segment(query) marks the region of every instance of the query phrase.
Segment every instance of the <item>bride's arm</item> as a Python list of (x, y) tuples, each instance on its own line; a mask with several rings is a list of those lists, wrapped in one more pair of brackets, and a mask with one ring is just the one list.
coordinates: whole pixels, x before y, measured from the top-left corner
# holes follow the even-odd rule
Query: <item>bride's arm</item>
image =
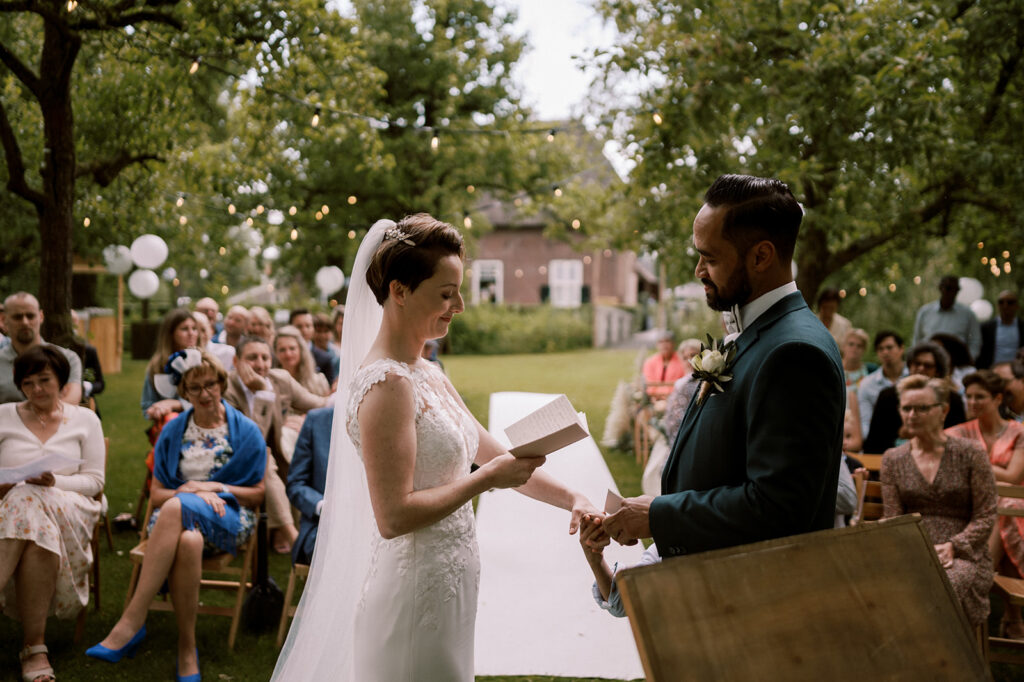
[[(572, 512), (568, 531), (572, 534), (576, 532), (584, 515), (602, 516), (585, 496), (571, 489), (554, 477), (541, 470), (537, 470), (526, 484), (516, 487), (517, 491), (532, 498)], [(474, 462), (482, 467), (497, 457), (506, 456), (507, 448), (489, 433), (472, 414), (450, 382), (446, 379), (446, 387), (466, 412), (473, 420), (479, 435), (479, 447)]]
[(361, 403), (358, 414), (363, 455), (372, 507), (379, 531), (384, 538), (393, 538), (419, 529), (441, 520), (477, 495), (491, 488), (520, 486), (528, 480), (536, 467), (543, 463), (518, 460), (510, 455), (495, 457), (471, 475), (434, 488), (415, 490), (413, 486), (417, 447), (415, 426), (416, 410), (413, 388), (409, 380), (390, 373), (386, 379), (369, 390)]

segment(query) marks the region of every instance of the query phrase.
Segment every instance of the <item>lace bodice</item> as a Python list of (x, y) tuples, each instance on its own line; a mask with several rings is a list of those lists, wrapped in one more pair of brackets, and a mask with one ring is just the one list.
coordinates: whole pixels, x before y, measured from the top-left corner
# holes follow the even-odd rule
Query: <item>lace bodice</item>
[(380, 359), (358, 370), (353, 378), (346, 415), (348, 432), (361, 458), (362, 444), (357, 416), (359, 407), (367, 392), (390, 373), (409, 379), (414, 391), (417, 409), (416, 423), (417, 449), (414, 477), (414, 490), (439, 486), (468, 474), (479, 445), (479, 439), (474, 422), (448, 390), (445, 377), (435, 365), (427, 363), (413, 367), (391, 359)]

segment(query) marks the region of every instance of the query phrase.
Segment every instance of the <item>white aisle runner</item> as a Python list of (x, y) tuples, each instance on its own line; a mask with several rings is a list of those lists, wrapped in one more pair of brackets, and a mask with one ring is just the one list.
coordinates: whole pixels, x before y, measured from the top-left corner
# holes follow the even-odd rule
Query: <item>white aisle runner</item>
[[(584, 558), (576, 535), (568, 535), (568, 513), (510, 490), (496, 490), (481, 495), (476, 516), (482, 566), (475, 648), (476, 675), (542, 675), (620, 679), (643, 679), (643, 671), (627, 619), (614, 618), (596, 605), (591, 594), (592, 574)], [(548, 457), (543, 469), (586, 495), (601, 509), (608, 489), (617, 489), (593, 438), (587, 438)], [(502, 429), (556, 397), (549, 394), (505, 392), (491, 394), (488, 430), (503, 442), (509, 443)], [(622, 547), (613, 542), (604, 552), (609, 565), (627, 566), (638, 563), (643, 547)]]

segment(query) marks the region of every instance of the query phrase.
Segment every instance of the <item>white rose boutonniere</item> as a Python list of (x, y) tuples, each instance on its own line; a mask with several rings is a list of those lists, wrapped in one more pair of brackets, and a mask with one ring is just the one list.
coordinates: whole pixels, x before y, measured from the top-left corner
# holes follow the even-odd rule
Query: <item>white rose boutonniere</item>
[(735, 357), (736, 348), (734, 341), (726, 343), (722, 340), (715, 340), (708, 334), (706, 345), (702, 343), (700, 352), (689, 361), (694, 369), (694, 376), (702, 382), (697, 398), (697, 405), (703, 404), (712, 390), (720, 393), (725, 391), (724, 384), (732, 380), (731, 370)]

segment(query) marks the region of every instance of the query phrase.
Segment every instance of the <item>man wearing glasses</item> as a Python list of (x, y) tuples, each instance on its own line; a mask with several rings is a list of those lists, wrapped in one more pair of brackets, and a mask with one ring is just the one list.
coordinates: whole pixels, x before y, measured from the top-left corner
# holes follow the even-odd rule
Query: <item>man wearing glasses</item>
[(1018, 318), (1019, 304), (1018, 295), (1005, 289), (998, 295), (998, 316), (981, 325), (981, 348), (975, 363), (978, 369), (989, 368), (997, 364), (1013, 361), (1016, 357), (1018, 349), (1024, 346), (1024, 320)]

